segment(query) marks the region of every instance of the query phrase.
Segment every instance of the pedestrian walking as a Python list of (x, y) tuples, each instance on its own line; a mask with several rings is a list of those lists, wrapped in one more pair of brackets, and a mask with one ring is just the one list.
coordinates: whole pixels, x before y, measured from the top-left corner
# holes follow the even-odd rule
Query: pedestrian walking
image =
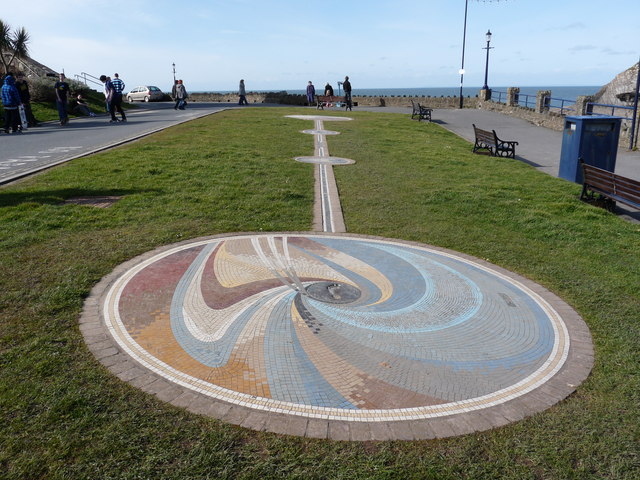
[(177, 103), (177, 87), (179, 83), (179, 80), (175, 79), (172, 88), (171, 93), (171, 97), (176, 103), (174, 106), (174, 110), (176, 110), (178, 106)]
[(55, 83), (54, 87), (56, 96), (56, 104), (59, 116), (60, 121), (60, 125), (63, 126), (68, 123), (68, 95), (70, 91), (70, 88), (63, 73), (59, 73), (59, 80)]
[(111, 114), (111, 118), (110, 123), (116, 123), (119, 121), (116, 117), (116, 110), (120, 113), (122, 117), (122, 121), (127, 121), (121, 105), (122, 101), (122, 92), (117, 96), (114, 87), (113, 82), (110, 78), (105, 75), (101, 75), (100, 79), (104, 84), (104, 91), (108, 108), (109, 113)]
[(15, 85), (18, 90), (24, 110), (29, 127), (34, 127), (38, 125), (38, 123), (33, 114), (30, 101), (30, 95), (29, 86), (25, 78), (24, 74), (18, 73)]
[[(103, 91), (105, 98), (105, 111), (110, 114), (110, 109), (109, 105), (110, 101), (110, 95), (111, 91), (109, 87), (110, 87), (111, 81), (111, 77), (107, 76), (105, 76), (105, 80), (103, 82)], [(102, 76), (100, 78), (102, 81)]]
[(119, 78), (119, 74), (115, 72), (114, 77), (111, 81), (113, 88), (115, 93), (120, 93), (118, 94), (122, 95), (125, 89), (125, 83)]
[(345, 79), (343, 83), (343, 88), (345, 93), (345, 97), (346, 107), (347, 108), (351, 111), (352, 111), (352, 87), (348, 76), (345, 76)]
[(119, 78), (119, 74), (115, 72), (113, 80), (110, 81), (112, 93), (111, 96), (111, 100), (109, 104), (109, 110), (111, 114), (111, 121), (116, 122), (118, 121), (116, 117), (116, 112), (120, 113), (122, 122), (126, 122), (126, 117), (123, 109), (122, 108), (122, 102), (123, 94), (125, 87), (125, 83)]
[(184, 85), (183, 80), (179, 79), (181, 80), (176, 80), (176, 84), (174, 86), (172, 90), (172, 95), (175, 101), (174, 110), (178, 109), (183, 110), (186, 108), (186, 101), (188, 97), (188, 94)]
[(310, 81), (309, 80), (306, 90), (308, 104), (310, 105), (314, 102), (315, 94), (315, 88), (312, 82)]
[(7, 74), (4, 80), (1, 90), (1, 95), (4, 112), (4, 133), (19, 133), (19, 116), (18, 109), (21, 104), (20, 96), (15, 84), (15, 79), (12, 74)]
[(248, 102), (246, 98), (246, 91), (244, 81), (245, 80), (241, 79), (239, 85), (239, 105), (248, 105)]

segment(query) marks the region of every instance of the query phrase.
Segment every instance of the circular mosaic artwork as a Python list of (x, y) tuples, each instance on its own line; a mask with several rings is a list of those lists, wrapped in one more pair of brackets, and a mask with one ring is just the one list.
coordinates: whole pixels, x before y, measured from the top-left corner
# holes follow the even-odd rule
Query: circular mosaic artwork
[(247, 234), (212, 238), (185, 243), (147, 255), (118, 276), (105, 292), (101, 306), (101, 318), (120, 348), (131, 357), (166, 380), (206, 396), (259, 411), (350, 422), (370, 422), (425, 419), (484, 409), (520, 397), (544, 384), (562, 369), (570, 349), (569, 331), (560, 315), (540, 294), (488, 264), (454, 253), (406, 242), (345, 235), (313, 234)]

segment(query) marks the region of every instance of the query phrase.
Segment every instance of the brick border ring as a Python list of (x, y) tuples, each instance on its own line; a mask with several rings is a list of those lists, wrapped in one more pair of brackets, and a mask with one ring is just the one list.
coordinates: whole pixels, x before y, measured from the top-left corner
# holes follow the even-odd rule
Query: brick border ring
[(156, 249), (124, 263), (100, 281), (86, 301), (79, 325), (87, 344), (98, 360), (119, 378), (174, 405), (248, 428), (293, 435), (340, 440), (404, 440), (449, 437), (503, 426), (549, 408), (572, 393), (589, 374), (593, 365), (593, 349), (589, 330), (579, 315), (557, 296), (532, 281), (480, 259), (446, 249), (406, 241), (351, 234), (294, 232), (229, 234), (190, 240)]

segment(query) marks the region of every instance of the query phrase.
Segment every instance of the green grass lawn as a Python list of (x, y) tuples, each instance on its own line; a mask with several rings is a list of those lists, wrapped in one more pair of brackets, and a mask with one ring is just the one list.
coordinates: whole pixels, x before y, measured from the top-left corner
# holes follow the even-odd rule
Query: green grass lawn
[[(412, 122), (406, 115), (352, 112), (353, 121), (324, 125), (343, 133), (329, 138), (331, 154), (357, 160), (356, 165), (335, 167), (348, 232), (409, 240), (446, 247), (480, 257), (537, 281), (568, 301), (588, 323), (594, 339), (596, 360), (592, 374), (573, 395), (544, 412), (502, 428), (466, 436), (433, 441), (348, 443), (298, 438), (249, 431), (167, 405), (117, 379), (95, 360), (84, 344), (77, 324), (84, 301), (93, 285), (122, 262), (156, 247), (203, 235), (253, 231), (302, 231), (311, 229), (314, 181), (312, 165), (295, 162), (292, 157), (313, 153), (312, 137), (298, 132), (312, 125), (283, 115), (310, 111), (291, 108), (250, 108), (221, 113), (166, 130), (128, 146), (80, 159), (0, 190), (0, 479), (266, 479), (275, 478), (308, 479), (636, 479), (640, 477), (639, 313), (640, 309), (640, 227), (578, 200), (578, 185), (545, 175), (520, 162), (471, 154), (471, 145), (437, 125)], [(114, 195), (123, 197), (109, 209), (63, 204), (64, 199), (89, 195)]]

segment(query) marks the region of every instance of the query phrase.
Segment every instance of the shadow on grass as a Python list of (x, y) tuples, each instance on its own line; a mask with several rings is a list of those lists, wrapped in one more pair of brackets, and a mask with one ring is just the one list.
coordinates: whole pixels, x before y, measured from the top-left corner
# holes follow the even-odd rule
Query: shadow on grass
[(93, 197), (97, 199), (108, 197), (124, 197), (126, 195), (158, 191), (153, 189), (141, 190), (105, 189), (96, 190), (76, 188), (68, 188), (70, 189), (50, 190), (23, 192), (4, 192), (0, 191), (0, 208), (5, 207), (12, 207), (27, 203), (34, 203), (46, 205), (56, 205), (64, 203), (66, 200), (76, 198), (89, 198)]

